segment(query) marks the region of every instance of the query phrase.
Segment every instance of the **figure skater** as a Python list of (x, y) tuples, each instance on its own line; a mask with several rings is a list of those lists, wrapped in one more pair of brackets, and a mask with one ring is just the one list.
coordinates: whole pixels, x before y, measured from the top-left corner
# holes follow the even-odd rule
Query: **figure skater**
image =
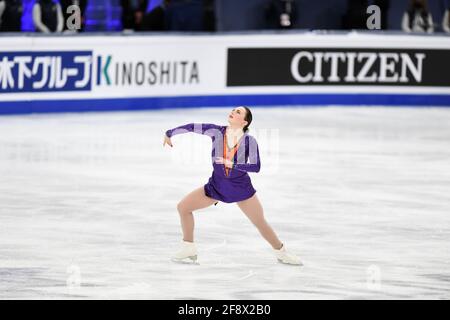
[(221, 126), (213, 124), (190, 123), (166, 131), (163, 144), (173, 147), (171, 137), (178, 134), (192, 132), (209, 136), (212, 140), (212, 157), (213, 173), (205, 185), (196, 189), (187, 195), (178, 203), (177, 208), (180, 216), (183, 238), (180, 251), (175, 254), (173, 261), (197, 261), (197, 251), (194, 241), (193, 233), (194, 229), (194, 221), (193, 212), (221, 202), (230, 203), (236, 202), (238, 206), (246, 215), (272, 247), (276, 258), (283, 263), (297, 265), (302, 265), (299, 258), (292, 253), (288, 252), (271, 227), (265, 219), (262, 206), (252, 185), (248, 172), (260, 172), (260, 164), (259, 149), (255, 138), (247, 133), (252, 120), (252, 113), (248, 107), (237, 107), (232, 110), (228, 117), (229, 126)]

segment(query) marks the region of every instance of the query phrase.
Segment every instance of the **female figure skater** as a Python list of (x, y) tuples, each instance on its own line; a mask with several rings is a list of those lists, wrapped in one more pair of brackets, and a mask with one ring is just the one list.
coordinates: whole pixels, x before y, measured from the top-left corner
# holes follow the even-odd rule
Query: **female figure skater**
[(213, 149), (212, 154), (213, 173), (205, 185), (194, 190), (182, 199), (177, 206), (180, 217), (183, 234), (181, 250), (174, 255), (173, 260), (182, 261), (189, 259), (193, 261), (197, 261), (197, 252), (193, 237), (194, 225), (193, 212), (219, 202), (232, 203), (236, 202), (239, 207), (255, 226), (272, 247), (278, 261), (288, 264), (301, 265), (300, 259), (295, 255), (288, 252), (264, 217), (263, 210), (252, 184), (248, 172), (260, 172), (260, 162), (258, 146), (255, 138), (248, 134), (248, 128), (252, 121), (252, 114), (249, 108), (245, 107), (233, 108), (228, 117), (229, 126), (221, 126), (213, 124), (196, 124), (192, 123), (167, 130), (164, 139), (163, 146), (167, 144), (172, 147), (171, 137), (177, 134), (192, 132), (209, 136), (212, 140)]

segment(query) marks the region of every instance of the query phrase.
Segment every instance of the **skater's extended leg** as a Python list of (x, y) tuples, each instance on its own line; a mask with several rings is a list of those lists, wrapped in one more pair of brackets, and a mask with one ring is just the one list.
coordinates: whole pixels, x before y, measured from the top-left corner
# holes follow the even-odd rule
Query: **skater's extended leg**
[(205, 208), (217, 202), (218, 201), (205, 195), (203, 187), (199, 187), (187, 195), (178, 203), (177, 207), (180, 217), (183, 234), (183, 241), (193, 242), (194, 221), (193, 212), (200, 209)]
[(258, 229), (261, 234), (272, 246), (274, 250), (275, 255), (278, 260), (283, 263), (295, 265), (303, 265), (298, 256), (286, 250), (284, 244), (279, 240), (277, 236), (273, 230), (264, 218), (263, 209), (255, 193), (251, 198), (241, 201), (237, 203), (240, 208), (247, 216), (251, 221)]
[(282, 244), (273, 230), (270, 226), (265, 219), (262, 206), (255, 193), (252, 197), (243, 201), (237, 202), (239, 207), (246, 215), (250, 220), (257, 228), (261, 234), (271, 245), (275, 249), (281, 249)]

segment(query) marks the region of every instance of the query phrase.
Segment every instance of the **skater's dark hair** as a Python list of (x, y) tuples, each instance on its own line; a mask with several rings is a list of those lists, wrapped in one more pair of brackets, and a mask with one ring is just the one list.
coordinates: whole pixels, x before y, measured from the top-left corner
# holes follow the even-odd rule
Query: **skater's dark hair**
[(246, 110), (246, 114), (244, 120), (247, 121), (247, 125), (243, 128), (243, 131), (246, 132), (249, 130), (249, 127), (252, 121), (252, 115), (251, 111), (248, 107), (244, 106), (242, 107)]

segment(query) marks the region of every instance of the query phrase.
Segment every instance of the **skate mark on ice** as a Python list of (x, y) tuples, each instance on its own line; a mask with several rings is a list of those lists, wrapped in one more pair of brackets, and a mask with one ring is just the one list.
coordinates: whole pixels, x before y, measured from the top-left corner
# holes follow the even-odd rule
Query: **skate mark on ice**
[(220, 244), (214, 245), (208, 248), (203, 249), (202, 251), (205, 252), (211, 251), (213, 250), (227, 246), (227, 242), (226, 239), (223, 239), (223, 240)]

